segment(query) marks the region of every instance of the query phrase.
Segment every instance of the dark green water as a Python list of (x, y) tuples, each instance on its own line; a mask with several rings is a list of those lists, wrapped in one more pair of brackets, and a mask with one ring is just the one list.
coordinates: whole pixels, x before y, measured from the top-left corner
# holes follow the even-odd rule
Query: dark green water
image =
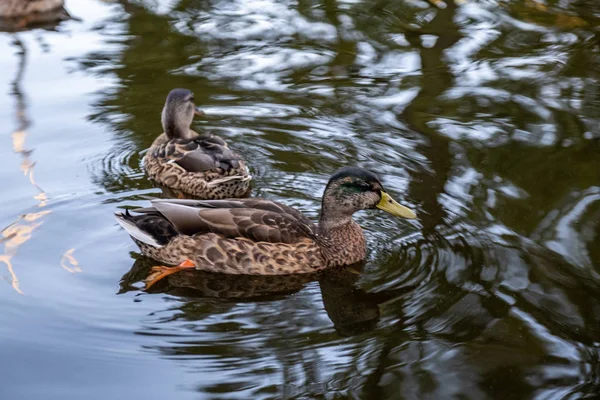
[[(438, 10), (426, 2), (392, 1), (125, 1), (67, 0), (67, 9), (82, 21), (66, 21), (55, 30), (0, 34), (0, 140), (0, 226), (0, 399), (280, 399), (595, 399), (600, 391), (600, 3), (593, 1), (467, 1)], [(375, 210), (355, 215), (367, 232), (370, 252), (362, 270), (334, 271), (315, 278), (244, 278), (195, 273), (176, 275), (152, 293), (142, 293), (140, 281), (151, 265), (111, 216), (119, 207), (145, 205), (144, 196), (162, 196), (145, 178), (140, 164), (143, 152), (161, 130), (159, 114), (167, 92), (173, 87), (189, 87), (209, 117), (195, 122), (195, 129), (214, 129), (245, 156), (256, 179), (253, 195), (282, 201), (315, 217), (327, 177), (341, 165), (357, 164), (378, 172), (392, 195), (418, 210), (417, 222), (393, 219)]]

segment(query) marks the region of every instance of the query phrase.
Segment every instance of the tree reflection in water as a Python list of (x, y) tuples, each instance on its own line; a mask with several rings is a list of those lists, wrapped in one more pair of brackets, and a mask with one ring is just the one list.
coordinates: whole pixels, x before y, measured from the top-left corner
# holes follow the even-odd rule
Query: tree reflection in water
[[(74, 60), (84, 72), (113, 76), (117, 84), (99, 95), (91, 120), (110, 126), (118, 137), (112, 158), (127, 163), (108, 162), (109, 168), (96, 167), (96, 183), (115, 193), (150, 189), (139, 168), (140, 152), (147, 148), (160, 128), (157, 114), (170, 87), (194, 87), (198, 102), (219, 118), (197, 123), (217, 129), (241, 150), (259, 172), (256, 193), (295, 204), (314, 217), (325, 178), (340, 165), (355, 163), (378, 169), (387, 185), (419, 205), (419, 225), (408, 227), (378, 216), (356, 216), (367, 230), (372, 254), (362, 273), (281, 279), (226, 277), (186, 272), (169, 278), (165, 310), (156, 311), (138, 332), (162, 336), (152, 350), (165, 357), (179, 359), (192, 371), (220, 371), (221, 383), (198, 375), (198, 390), (212, 394), (239, 390), (239, 396), (312, 397), (334, 394), (364, 398), (558, 398), (591, 395), (600, 391), (598, 361), (600, 297), (598, 273), (599, 247), (598, 74), (597, 5), (589, 2), (527, 1), (447, 2), (435, 8), (423, 2), (389, 1), (345, 3), (329, 0), (318, 2), (174, 2), (160, 10), (151, 2), (123, 2), (105, 26), (109, 50)], [(123, 291), (141, 277), (140, 259), (123, 281)]]
[[(29, 180), (37, 193), (33, 197), (38, 203), (35, 210), (20, 216), (17, 220), (6, 227), (0, 233), (1, 237), (0, 243), (4, 244), (4, 250), (0, 257), (0, 263), (5, 264), (8, 271), (11, 285), (18, 293), (23, 294), (12, 260), (21, 246), (31, 238), (33, 233), (43, 222), (45, 216), (49, 214), (51, 210), (46, 209), (48, 199), (46, 194), (35, 181), (34, 174), (35, 163), (31, 158), (32, 150), (25, 147), (28, 128), (31, 124), (27, 109), (27, 100), (23, 92), (22, 84), (27, 62), (27, 50), (25, 45), (16, 34), (13, 43), (17, 50), (18, 64), (16, 76), (12, 83), (11, 94), (16, 100), (15, 112), (16, 128), (11, 137), (14, 152), (21, 156), (20, 169)], [(47, 29), (52, 29), (59, 23), (69, 17), (63, 13), (64, 9), (53, 12), (37, 14), (26, 22), (0, 18), (0, 31), (15, 32), (40, 27)]]

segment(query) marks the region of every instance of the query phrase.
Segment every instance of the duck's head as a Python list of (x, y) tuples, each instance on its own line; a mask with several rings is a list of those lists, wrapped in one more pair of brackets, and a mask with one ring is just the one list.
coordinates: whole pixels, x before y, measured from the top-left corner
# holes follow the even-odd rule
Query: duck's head
[(356, 212), (360, 210), (377, 208), (399, 217), (410, 219), (416, 218), (416, 214), (411, 210), (395, 201), (384, 189), (382, 184), (375, 174), (363, 168), (355, 167), (342, 167), (330, 179), (324, 191), (321, 218), (321, 222), (328, 222), (334, 225), (345, 222)]
[(170, 91), (167, 97), (161, 116), (161, 120), (164, 131), (170, 139), (177, 138), (185, 138), (189, 137), (190, 126), (195, 115), (205, 115), (202, 111), (197, 109), (194, 100), (194, 94), (190, 90), (178, 88)]

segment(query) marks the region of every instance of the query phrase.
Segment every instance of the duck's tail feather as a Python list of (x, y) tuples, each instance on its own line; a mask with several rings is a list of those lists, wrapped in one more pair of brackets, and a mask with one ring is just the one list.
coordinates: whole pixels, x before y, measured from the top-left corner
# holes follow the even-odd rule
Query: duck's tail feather
[(127, 232), (131, 236), (135, 239), (139, 241), (147, 244), (154, 247), (163, 247), (163, 244), (159, 243), (155, 237), (141, 229), (136, 223), (135, 217), (130, 214), (128, 210), (126, 210), (125, 213), (114, 213), (117, 221)]

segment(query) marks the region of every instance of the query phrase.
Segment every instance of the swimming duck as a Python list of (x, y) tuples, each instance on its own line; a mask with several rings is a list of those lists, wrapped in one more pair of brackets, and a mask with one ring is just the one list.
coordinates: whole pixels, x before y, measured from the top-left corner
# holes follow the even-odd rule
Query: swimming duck
[(194, 103), (194, 94), (186, 89), (172, 89), (168, 95), (162, 112), (161, 119), (164, 132), (155, 139), (144, 159), (145, 168), (148, 176), (159, 184), (172, 189), (205, 199), (239, 198), (248, 193), (252, 178), (240, 156), (231, 151), (224, 140), (212, 134), (199, 135), (189, 128), (195, 115), (203, 115), (203, 112), (197, 109)]
[(9, 18), (22, 17), (27, 15), (50, 12), (62, 8), (64, 5), (64, 0), (2, 0), (0, 3), (0, 17)]
[(348, 265), (364, 260), (366, 253), (366, 241), (361, 227), (352, 219), (352, 215), (359, 210), (377, 208), (396, 216), (412, 219), (417, 217), (414, 212), (398, 203), (384, 191), (382, 183), (375, 174), (365, 169), (356, 167), (344, 167), (337, 171), (330, 179), (324, 191), (319, 222), (317, 226), (298, 210), (277, 202), (259, 198), (216, 200), (194, 200), (160, 199), (152, 200), (152, 207), (133, 210), (139, 215), (133, 215), (128, 211), (116, 214), (118, 223), (127, 231), (145, 255), (175, 267), (156, 266), (146, 281), (147, 288), (166, 276), (183, 269), (195, 268), (201, 270), (231, 274), (266, 275), (277, 275), (311, 273), (328, 267)]
[(66, 20), (73, 19), (64, 8), (64, 0), (0, 0), (0, 32), (17, 32), (37, 28), (51, 29), (61, 22)]

